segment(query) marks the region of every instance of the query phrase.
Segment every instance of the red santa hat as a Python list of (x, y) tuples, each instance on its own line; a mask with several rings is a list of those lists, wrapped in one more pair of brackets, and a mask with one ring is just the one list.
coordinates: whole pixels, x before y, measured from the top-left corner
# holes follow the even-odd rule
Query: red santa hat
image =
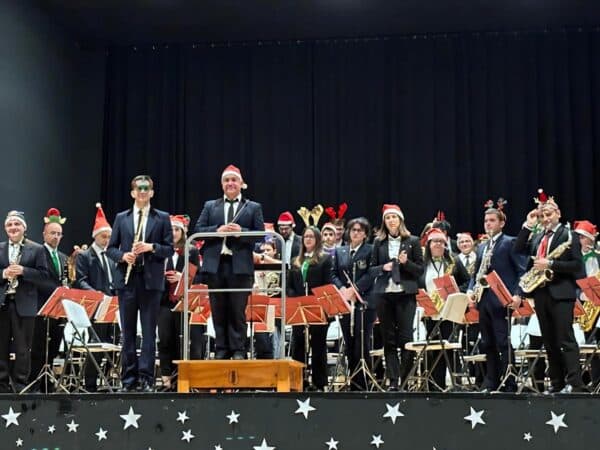
[(235, 166), (230, 164), (224, 170), (221, 177), (221, 180), (227, 176), (233, 175), (238, 177), (242, 183), (241, 189), (245, 189), (247, 188), (247, 184), (243, 181), (243, 178), (240, 169)]
[(443, 231), (437, 228), (431, 228), (426, 235), (428, 243), (431, 240), (436, 239), (443, 240), (445, 244), (446, 242), (447, 244), (447, 238)]
[(290, 225), (293, 227), (295, 226), (295, 222), (292, 213), (288, 211), (285, 211), (280, 214), (277, 221), (277, 225)]
[(586, 220), (581, 221), (574, 221), (574, 232), (589, 238), (594, 242), (598, 234), (596, 225)]
[(189, 223), (189, 217), (185, 215), (171, 215), (170, 217), (171, 225), (179, 228), (185, 232), (187, 232), (188, 227)]
[(395, 214), (401, 218), (401, 220), (404, 220), (404, 216), (399, 206), (395, 204), (384, 204), (382, 210), (382, 219), (383, 217), (384, 219), (387, 214)]
[(61, 225), (65, 223), (67, 219), (62, 217), (60, 211), (56, 208), (50, 208), (47, 212), (46, 216), (44, 218), (44, 223), (56, 223), (61, 224)]
[(111, 231), (112, 229), (106, 218), (105, 214), (102, 208), (101, 203), (96, 203), (97, 212), (96, 213), (95, 221), (92, 234), (92, 239), (98, 234), (105, 231)]

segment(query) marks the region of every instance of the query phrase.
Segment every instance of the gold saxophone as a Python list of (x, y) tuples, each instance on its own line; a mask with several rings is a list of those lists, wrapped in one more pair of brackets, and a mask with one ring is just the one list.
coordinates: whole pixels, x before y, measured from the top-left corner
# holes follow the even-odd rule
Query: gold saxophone
[[(576, 318), (575, 322), (579, 324), (581, 329), (585, 332), (588, 332), (592, 330), (600, 313), (600, 306), (596, 306), (590, 299), (582, 302), (582, 306), (585, 314)], [(597, 272), (594, 276), (600, 280), (600, 272)]]
[[(438, 312), (441, 312), (443, 306), (445, 302), (439, 293), (437, 289), (435, 289), (429, 294), (432, 301)], [(453, 272), (456, 264), (454, 258), (449, 254), (449, 263), (444, 271), (444, 275), (451, 275)]]
[(72, 285), (75, 283), (77, 277), (76, 270), (76, 261), (79, 254), (84, 251), (88, 248), (87, 244), (83, 244), (80, 246), (74, 245), (72, 254), (67, 258), (67, 262), (65, 268), (66, 273), (63, 279), (63, 285), (67, 284)]
[(487, 273), (491, 264), (491, 260), (493, 256), (493, 248), (489, 248), (485, 254), (482, 260), (477, 273), (473, 290), (473, 295), (476, 302), (480, 301), (485, 289), (489, 288), (489, 284), (486, 278)]
[[(553, 269), (536, 269), (533, 267), (520, 277), (519, 285), (524, 293), (531, 293), (537, 288), (543, 286), (548, 282), (552, 281), (554, 274)], [(554, 259), (558, 258), (571, 246), (572, 240), (572, 235), (570, 231), (568, 240), (558, 246), (545, 257), (548, 259)]]

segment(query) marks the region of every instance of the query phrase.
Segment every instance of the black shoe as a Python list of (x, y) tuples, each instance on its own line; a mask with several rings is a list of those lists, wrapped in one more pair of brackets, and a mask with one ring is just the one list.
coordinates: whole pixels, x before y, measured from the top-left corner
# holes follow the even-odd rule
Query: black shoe
[(387, 389), (388, 392), (397, 392), (399, 391), (399, 387), (398, 380), (390, 380), (390, 383)]
[(215, 353), (215, 360), (225, 360), (230, 358), (230, 357), (229, 353), (225, 350), (220, 350)]
[(246, 359), (246, 355), (243, 353), (245, 352), (237, 351), (233, 353), (232, 359), (235, 360), (244, 360)]
[(146, 381), (142, 381), (144, 382), (140, 382), (137, 388), (137, 391), (143, 393), (151, 393), (155, 392), (154, 385)]
[(568, 384), (558, 393), (562, 394), (581, 393), (589, 393), (589, 391), (586, 386), (582, 385), (574, 386), (570, 384)]
[(87, 393), (96, 393), (97, 391), (97, 386), (93, 385), (89, 385), (91, 386), (85, 386), (85, 388), (84, 388)]
[(551, 395), (559, 393), (563, 390), (565, 386), (551, 386), (542, 393), (545, 395)]
[(118, 392), (123, 393), (127, 393), (136, 392), (136, 388), (135, 384), (126, 384), (122, 385)]

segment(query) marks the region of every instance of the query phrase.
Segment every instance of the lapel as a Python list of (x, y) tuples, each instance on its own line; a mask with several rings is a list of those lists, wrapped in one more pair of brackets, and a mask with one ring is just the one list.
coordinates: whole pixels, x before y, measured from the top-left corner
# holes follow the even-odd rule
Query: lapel
[(9, 241), (0, 243), (0, 266), (5, 267), (9, 266), (8, 265), (8, 251), (9, 245), (8, 247), (8, 242)]
[(556, 231), (556, 232), (548, 248), (548, 253), (549, 253), (555, 249), (558, 245), (566, 241), (568, 237), (565, 237), (565, 232), (567, 232), (566, 227), (563, 226), (565, 225), (561, 225)]
[(220, 198), (215, 201), (215, 205), (216, 222), (219, 224), (225, 224), (224, 205), (224, 198)]
[(151, 234), (153, 228), (157, 221), (156, 220), (156, 216), (157, 214), (155, 210), (151, 206), (148, 216), (145, 230), (144, 231), (144, 242), (147, 242), (148, 239)]
[(131, 240), (133, 241), (135, 234), (134, 225), (133, 208), (131, 208), (127, 211), (126, 215), (125, 226), (125, 230), (130, 237), (131, 235)]
[[(246, 202), (247, 204), (248, 200), (242, 196), (236, 211), (235, 212), (234, 217), (237, 215), (235, 222), (236, 223), (240, 224), (243, 216), (246, 215), (247, 211)], [(224, 208), (221, 209), (224, 210)]]

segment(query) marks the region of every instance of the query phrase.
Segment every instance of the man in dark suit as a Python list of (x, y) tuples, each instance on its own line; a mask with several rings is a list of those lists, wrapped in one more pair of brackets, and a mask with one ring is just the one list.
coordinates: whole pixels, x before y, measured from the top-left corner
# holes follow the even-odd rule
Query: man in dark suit
[[(99, 203), (98, 202), (96, 216), (92, 234), (93, 242), (91, 246), (77, 255), (76, 262), (76, 274), (75, 287), (79, 289), (100, 291), (109, 296), (115, 295), (114, 284), (117, 268), (116, 263), (105, 254), (111, 236), (112, 230)], [(97, 389), (97, 375), (95, 365), (88, 361), (85, 374), (85, 390), (94, 393)], [(108, 323), (94, 323), (93, 327), (102, 342), (113, 342), (113, 325)], [(93, 356), (99, 361), (103, 357), (102, 353), (97, 353)]]
[[(553, 199), (545, 196), (542, 192), (538, 201), (540, 206), (529, 212), (515, 243), (516, 251), (532, 256), (528, 267), (541, 272), (548, 270), (553, 272), (552, 279), (533, 289), (532, 293), (535, 301), (535, 309), (539, 320), (543, 343), (547, 353), (551, 388), (545, 393), (584, 391), (579, 361), (579, 349), (572, 326), (573, 320), (573, 303), (576, 297), (576, 275), (582, 272), (581, 250), (579, 240), (570, 230), (560, 223), (561, 213), (559, 207)], [(545, 231), (530, 239), (531, 231), (539, 223)]]
[[(131, 195), (134, 200), (133, 207), (117, 214), (107, 252), (108, 256), (119, 264), (113, 283), (119, 297), (119, 307), (122, 335), (122, 390), (126, 392), (136, 390), (151, 393), (154, 389), (154, 380), (156, 328), (161, 296), (165, 286), (165, 259), (173, 254), (173, 239), (169, 214), (151, 206), (150, 201), (154, 194), (152, 179), (146, 175), (138, 175), (131, 181)], [(139, 359), (136, 354), (136, 333), (138, 310), (142, 329), (142, 347)]]
[[(286, 252), (286, 256), (285, 261), (289, 269), (290, 263), (299, 253), (301, 245), (301, 237), (294, 233), (295, 223), (292, 213), (288, 211), (284, 211), (279, 215), (277, 223), (279, 233), (283, 238), (285, 242)], [(282, 257), (282, 250), (280, 240), (275, 240), (277, 251), (276, 258), (281, 259)]]
[[(62, 217), (60, 211), (55, 208), (50, 208), (44, 218), (44, 226), (42, 235), (45, 258), (49, 276), (39, 285), (38, 311), (59, 286), (68, 286), (67, 263), (67, 255), (58, 250), (63, 234), (62, 225), (66, 222), (66, 218)], [(30, 380), (31, 383), (40, 373), (46, 361), (46, 343), (48, 348), (47, 363), (51, 366), (54, 359), (58, 355), (63, 334), (64, 326), (64, 319), (59, 319), (37, 316), (35, 320), (33, 341), (37, 344), (32, 348)], [(34, 390), (45, 392), (53, 388), (47, 384), (48, 379), (44, 378), (38, 386), (33, 386)]]
[(476, 290), (475, 295), (480, 298), (477, 307), (479, 311), (479, 325), (481, 336), (479, 347), (480, 351), (486, 354), (486, 373), (482, 387), (483, 391), (494, 391), (499, 388), (509, 392), (517, 391), (516, 380), (512, 376), (506, 379), (502, 387), (500, 383), (506, 372), (512, 352), (509, 351), (510, 341), (508, 312), (491, 289), (483, 289), (479, 281), (492, 271), (497, 272), (516, 302), (520, 301), (518, 286), (519, 277), (523, 274), (525, 265), (525, 258), (515, 252), (513, 246), (515, 238), (502, 233), (506, 222), (506, 217), (502, 209), (490, 208), (484, 212), (484, 228), (489, 239), (478, 246), (477, 253), (477, 260), (474, 270), (474, 275), (469, 286), (471, 293)]
[[(25, 234), (27, 226), (23, 212), (17, 211), (9, 211), (5, 220), (5, 230), (8, 237), (8, 241), (0, 243), (0, 269), (2, 273), (0, 284), (0, 393), (19, 392), (27, 385), (31, 364), (31, 351), (33, 340), (34, 321), (38, 308), (38, 289), (42, 282), (48, 275), (43, 246), (26, 239)], [(11, 348), (11, 339), (16, 360), (10, 365), (9, 356)], [(10, 384), (12, 379), (12, 389)]]
[[(193, 232), (221, 232), (264, 231), (263, 211), (260, 204), (242, 197), (241, 189), (246, 187), (239, 169), (231, 164), (222, 173), (221, 180), (224, 197), (206, 202)], [(254, 281), (253, 249), (256, 238), (245, 238), (230, 236), (226, 238), (207, 238), (202, 249), (203, 255), (202, 273), (209, 289), (251, 289)], [(216, 337), (215, 341), (216, 359), (246, 359), (245, 346), (246, 329), (245, 310), (249, 292), (216, 292), (210, 294), (211, 310)]]

